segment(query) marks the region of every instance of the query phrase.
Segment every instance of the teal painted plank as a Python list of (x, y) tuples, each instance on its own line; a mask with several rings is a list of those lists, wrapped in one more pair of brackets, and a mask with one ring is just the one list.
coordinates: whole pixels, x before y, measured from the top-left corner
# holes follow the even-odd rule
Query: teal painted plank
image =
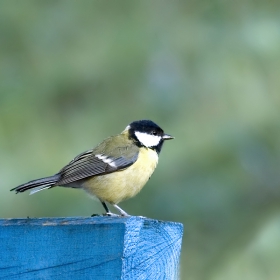
[(179, 223), (164, 222), (138, 217), (96, 217), (88, 218), (78, 217), (76, 218), (52, 218), (30, 219), (0, 219), (0, 279), (102, 279), (177, 279), (183, 227)]

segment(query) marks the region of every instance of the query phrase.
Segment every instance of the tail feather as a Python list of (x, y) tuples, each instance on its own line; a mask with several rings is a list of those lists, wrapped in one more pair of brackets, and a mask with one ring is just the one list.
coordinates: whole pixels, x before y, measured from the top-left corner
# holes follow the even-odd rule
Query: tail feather
[(35, 189), (31, 191), (30, 194), (33, 194), (39, 191), (53, 187), (58, 181), (60, 177), (60, 175), (59, 174), (55, 174), (55, 175), (44, 178), (33, 180), (24, 184), (18, 186), (18, 187), (11, 189), (11, 191), (16, 191), (16, 193), (23, 192), (30, 189)]

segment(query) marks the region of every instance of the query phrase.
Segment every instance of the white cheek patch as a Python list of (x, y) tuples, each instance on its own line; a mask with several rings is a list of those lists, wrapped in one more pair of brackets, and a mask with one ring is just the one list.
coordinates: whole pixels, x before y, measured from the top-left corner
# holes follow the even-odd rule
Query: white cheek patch
[(152, 135), (145, 133), (139, 132), (135, 132), (135, 134), (137, 138), (144, 146), (149, 147), (157, 146), (160, 142), (161, 141), (161, 137), (159, 136)]
[(94, 156), (101, 160), (105, 163), (106, 163), (113, 167), (116, 167), (115, 162), (114, 164), (113, 159), (109, 158), (108, 157), (101, 154), (98, 154)]

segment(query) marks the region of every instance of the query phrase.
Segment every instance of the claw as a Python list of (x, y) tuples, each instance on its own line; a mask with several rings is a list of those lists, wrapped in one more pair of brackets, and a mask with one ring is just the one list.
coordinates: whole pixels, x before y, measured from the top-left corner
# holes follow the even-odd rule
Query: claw
[(108, 212), (103, 215), (103, 216), (107, 216), (116, 217), (120, 217), (120, 215), (112, 213), (113, 212)]

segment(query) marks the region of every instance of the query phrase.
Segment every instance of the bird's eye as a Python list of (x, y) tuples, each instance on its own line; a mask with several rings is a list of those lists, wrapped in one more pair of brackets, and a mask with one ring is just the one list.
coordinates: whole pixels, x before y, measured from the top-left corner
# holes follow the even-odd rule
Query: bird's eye
[(152, 135), (157, 135), (157, 132), (156, 131), (152, 131)]

